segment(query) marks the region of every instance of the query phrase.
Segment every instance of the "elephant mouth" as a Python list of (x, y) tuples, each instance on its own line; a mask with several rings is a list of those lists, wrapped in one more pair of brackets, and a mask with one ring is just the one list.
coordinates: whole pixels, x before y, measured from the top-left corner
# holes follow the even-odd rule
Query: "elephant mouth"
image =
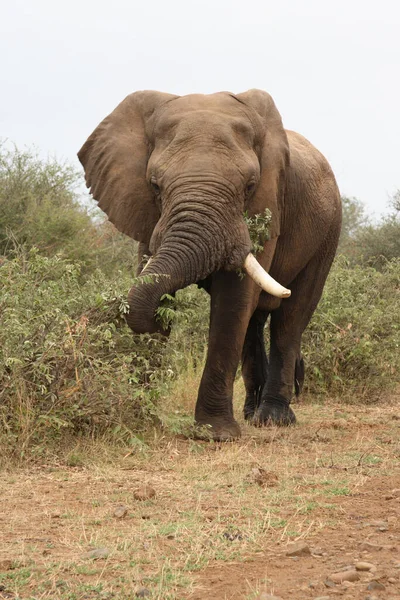
[[(270, 275), (265, 270), (257, 260), (255, 256), (251, 253), (249, 253), (244, 261), (243, 268), (253, 281), (266, 292), (273, 296), (280, 298), (287, 298), (291, 296), (291, 291), (283, 286)], [(150, 266), (154, 259), (150, 258), (144, 267), (141, 274), (145, 274), (145, 270)]]
[(135, 333), (169, 333), (159, 322), (157, 315), (161, 299), (165, 294), (171, 294), (192, 284), (202, 280), (218, 270), (234, 270), (241, 267), (260, 288), (271, 295), (281, 298), (288, 298), (291, 292), (276, 281), (262, 267), (253, 254), (249, 253), (250, 243), (247, 228), (236, 236), (237, 243), (226, 244), (226, 240), (231, 238), (222, 236), (214, 223), (210, 222), (211, 236), (209, 231), (202, 228), (196, 236), (170, 228), (169, 233), (158, 246), (154, 255), (145, 266), (139, 277), (139, 282), (132, 287), (128, 295), (129, 311), (126, 318), (128, 324)]

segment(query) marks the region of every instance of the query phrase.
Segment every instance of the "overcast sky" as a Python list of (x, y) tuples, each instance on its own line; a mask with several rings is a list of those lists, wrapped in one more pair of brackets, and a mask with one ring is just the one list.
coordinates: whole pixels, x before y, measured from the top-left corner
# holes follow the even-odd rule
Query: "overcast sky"
[(141, 89), (154, 89), (179, 94), (196, 92), (207, 93), (224, 90), (239, 92), (255, 87), (266, 90), (273, 96), (287, 128), (298, 131), (310, 139), (329, 159), (337, 177), (342, 194), (358, 197), (366, 203), (371, 213), (380, 214), (386, 209), (388, 197), (400, 187), (400, 4), (398, 0), (154, 0), (9, 0), (0, 7), (0, 53), (1, 59), (0, 136), (16, 142), (20, 147), (35, 145), (45, 155), (50, 154), (77, 164), (76, 152), (97, 124), (130, 92)]

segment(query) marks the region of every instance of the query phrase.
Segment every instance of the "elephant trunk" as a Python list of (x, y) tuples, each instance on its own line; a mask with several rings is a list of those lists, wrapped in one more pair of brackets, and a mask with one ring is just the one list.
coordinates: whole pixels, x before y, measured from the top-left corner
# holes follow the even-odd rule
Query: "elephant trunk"
[(148, 264), (140, 277), (153, 276), (148, 284), (144, 282), (133, 286), (128, 294), (129, 312), (126, 318), (128, 324), (135, 333), (167, 333), (156, 319), (156, 312), (163, 295), (172, 293), (205, 278), (212, 273), (222, 268), (239, 268), (243, 263), (249, 251), (250, 242), (247, 230), (243, 222), (244, 227), (240, 224), (241, 231), (235, 231), (236, 235), (225, 236), (215, 221), (207, 223), (200, 227), (192, 221), (188, 220), (183, 227), (180, 223), (179, 231), (177, 225), (169, 228), (154, 256)]

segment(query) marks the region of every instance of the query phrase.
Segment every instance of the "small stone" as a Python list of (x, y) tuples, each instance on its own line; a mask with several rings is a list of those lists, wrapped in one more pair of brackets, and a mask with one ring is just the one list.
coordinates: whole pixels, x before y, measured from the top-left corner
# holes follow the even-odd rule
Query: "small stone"
[(113, 513), (113, 516), (118, 519), (123, 519), (128, 513), (128, 509), (126, 506), (122, 505), (116, 507)]
[(258, 466), (251, 469), (251, 472), (247, 478), (248, 481), (256, 483), (262, 487), (273, 487), (277, 486), (279, 482), (277, 474), (271, 471), (269, 471), (260, 466)]
[(355, 583), (351, 581), (343, 581), (343, 587), (345, 588), (349, 588), (354, 587)]
[(0, 571), (5, 571), (12, 570), (13, 568), (13, 561), (9, 559), (5, 559), (0, 561)]
[(374, 580), (375, 581), (371, 581), (367, 587), (367, 590), (370, 591), (383, 591), (386, 589), (384, 585), (383, 584), (379, 582)]
[(361, 578), (358, 572), (353, 570), (354, 571), (346, 570), (348, 571), (344, 571), (336, 573), (335, 573), (329, 576), (329, 580), (337, 584), (343, 583), (345, 581), (351, 581), (349, 582), (357, 581)]
[(388, 583), (393, 584), (395, 584), (397, 582), (396, 578), (392, 577), (389, 577), (388, 579)]
[(144, 501), (152, 498), (156, 496), (156, 492), (155, 489), (150, 486), (146, 485), (144, 485), (139, 488), (138, 488), (133, 492), (133, 496), (135, 500)]
[(61, 518), (61, 512), (55, 511), (57, 512), (52, 513), (51, 516), (52, 519), (57, 519)]
[(360, 544), (360, 550), (363, 551), (378, 551), (382, 549), (382, 545), (372, 543), (368, 542), (364, 542)]
[(306, 543), (302, 542), (298, 542), (298, 543), (291, 544), (288, 548), (286, 552), (286, 556), (291, 557), (303, 556), (310, 555), (311, 553), (310, 547)]
[(104, 559), (108, 557), (110, 553), (109, 549), (105, 547), (99, 547), (101, 548), (96, 548), (88, 552), (83, 555), (83, 558), (98, 560), (99, 559)]
[(328, 596), (321, 596), (314, 598), (314, 600), (330, 600), (330, 597)]
[(371, 526), (379, 528), (383, 527), (387, 527), (387, 522), (382, 520), (375, 520), (370, 522), (369, 521), (368, 525)]
[(256, 600), (282, 600), (282, 598), (277, 596), (268, 594), (269, 593), (261, 592), (256, 598)]
[(325, 580), (324, 583), (325, 587), (330, 588), (334, 588), (336, 584), (332, 581), (329, 579)]
[(221, 535), (227, 540), (232, 542), (237, 540), (239, 541), (243, 540), (243, 535), (239, 532), (241, 531), (237, 531), (235, 532), (225, 532)]
[(357, 562), (355, 565), (356, 570), (359, 571), (371, 571), (372, 568), (372, 571), (375, 567), (375, 565), (371, 563), (367, 562), (364, 562), (360, 561), (362, 562)]
[(151, 593), (149, 592), (151, 591), (146, 588), (141, 588), (136, 591), (135, 597), (140, 598), (142, 598), (149, 597)]

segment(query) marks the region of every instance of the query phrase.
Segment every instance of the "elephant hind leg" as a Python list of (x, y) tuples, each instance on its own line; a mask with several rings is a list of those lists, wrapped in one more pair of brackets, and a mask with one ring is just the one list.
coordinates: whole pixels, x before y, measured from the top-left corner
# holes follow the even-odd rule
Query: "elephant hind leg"
[(265, 348), (264, 335), (264, 328), (270, 312), (257, 309), (251, 318), (248, 326), (242, 352), (242, 374), (245, 385), (246, 393), (244, 408), (244, 418), (248, 420), (252, 418), (261, 401), (262, 393), (267, 380), (268, 370), (268, 361)]

